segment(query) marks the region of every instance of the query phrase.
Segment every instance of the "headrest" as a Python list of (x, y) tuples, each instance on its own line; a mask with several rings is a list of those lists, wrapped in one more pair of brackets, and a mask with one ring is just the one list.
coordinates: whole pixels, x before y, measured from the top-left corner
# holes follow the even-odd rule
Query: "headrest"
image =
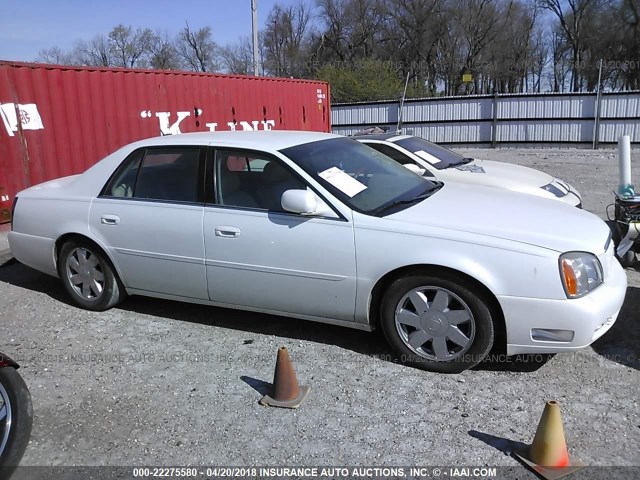
[(242, 171), (247, 169), (247, 157), (241, 157), (229, 155), (226, 160), (226, 166), (229, 171)]
[(273, 183), (285, 180), (289, 178), (289, 175), (286, 169), (277, 162), (275, 161), (270, 161), (265, 165), (263, 173), (263, 177), (266, 182)]

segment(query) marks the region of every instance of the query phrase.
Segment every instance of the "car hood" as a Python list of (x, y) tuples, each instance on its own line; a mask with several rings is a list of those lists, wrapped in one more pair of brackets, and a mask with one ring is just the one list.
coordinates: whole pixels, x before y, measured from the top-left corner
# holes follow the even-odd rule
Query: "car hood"
[(562, 252), (578, 250), (599, 254), (605, 252), (605, 244), (609, 236), (609, 228), (600, 218), (590, 213), (556, 201), (506, 190), (462, 183), (448, 182), (438, 191), (424, 201), (396, 213), (386, 216), (388, 220), (410, 224), (454, 230), (508, 240)]
[(437, 175), (442, 181), (450, 180), (493, 186), (509, 189), (520, 190), (524, 187), (540, 189), (539, 188), (552, 182), (553, 178), (551, 175), (531, 168), (507, 163), (487, 160), (476, 160), (470, 163), (456, 167), (452, 167), (438, 171)]

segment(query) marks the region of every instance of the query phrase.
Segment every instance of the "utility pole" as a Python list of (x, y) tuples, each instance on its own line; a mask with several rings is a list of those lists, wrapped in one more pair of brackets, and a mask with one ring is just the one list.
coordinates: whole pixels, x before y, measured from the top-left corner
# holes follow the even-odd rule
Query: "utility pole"
[(603, 59), (600, 59), (599, 66), (598, 82), (597, 86), (596, 97), (594, 108), (594, 117), (593, 140), (593, 144), (592, 146), (594, 150), (599, 148), (600, 117), (601, 111), (601, 83), (602, 73)]
[(259, 75), (259, 54), (258, 35), (257, 12), (257, 0), (251, 0), (252, 18), (252, 27), (253, 49), (253, 65), (254, 75), (257, 76)]

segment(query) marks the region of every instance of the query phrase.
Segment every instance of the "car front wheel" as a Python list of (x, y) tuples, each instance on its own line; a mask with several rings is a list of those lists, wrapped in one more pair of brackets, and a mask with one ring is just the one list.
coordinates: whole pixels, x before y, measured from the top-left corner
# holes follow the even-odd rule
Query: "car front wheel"
[(88, 242), (76, 241), (70, 241), (65, 243), (61, 249), (58, 264), (58, 273), (67, 291), (75, 303), (82, 308), (95, 311), (102, 311), (113, 307), (123, 299), (125, 295), (124, 289), (120, 283), (112, 267), (100, 249)]
[(32, 427), (33, 414), (31, 397), (28, 389), (23, 380), (13, 367), (1, 367), (0, 372), (0, 478), (9, 478), (20, 461), (29, 441)]
[(444, 373), (458, 373), (474, 366), (482, 361), (490, 351), (494, 340), (494, 327), (490, 310), (483, 299), (473, 292), (473, 288), (465, 282), (440, 276), (413, 275), (397, 279), (389, 287), (382, 301), (381, 326), (387, 340), (400, 357), (401, 362), (427, 370)]

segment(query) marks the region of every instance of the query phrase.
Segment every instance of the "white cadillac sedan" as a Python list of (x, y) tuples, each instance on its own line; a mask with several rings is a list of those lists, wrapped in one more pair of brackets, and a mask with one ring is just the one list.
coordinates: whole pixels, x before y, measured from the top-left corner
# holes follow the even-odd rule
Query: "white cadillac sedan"
[(17, 196), (9, 239), (12, 252), (22, 263), (61, 279), (72, 300), (83, 309), (105, 310), (134, 294), (271, 313), (368, 330), (380, 327), (402, 361), (433, 371), (456, 373), (479, 363), (493, 346), (505, 348), (507, 354), (573, 351), (591, 344), (613, 326), (626, 294), (626, 275), (615, 259), (608, 227), (597, 216), (555, 201), (488, 187), (430, 181), (409, 171), (395, 161), (354, 140), (330, 134), (274, 131), (201, 133), (154, 138), (131, 144), (113, 153), (81, 175), (58, 179), (27, 189)]
[(374, 134), (353, 135), (353, 138), (396, 160), (406, 166), (415, 168), (416, 172), (424, 176), (446, 182), (451, 181), (496, 187), (557, 200), (572, 206), (581, 207), (581, 196), (573, 186), (546, 173), (527, 167), (501, 162), (464, 157), (453, 151), (416, 136), (388, 133)]

